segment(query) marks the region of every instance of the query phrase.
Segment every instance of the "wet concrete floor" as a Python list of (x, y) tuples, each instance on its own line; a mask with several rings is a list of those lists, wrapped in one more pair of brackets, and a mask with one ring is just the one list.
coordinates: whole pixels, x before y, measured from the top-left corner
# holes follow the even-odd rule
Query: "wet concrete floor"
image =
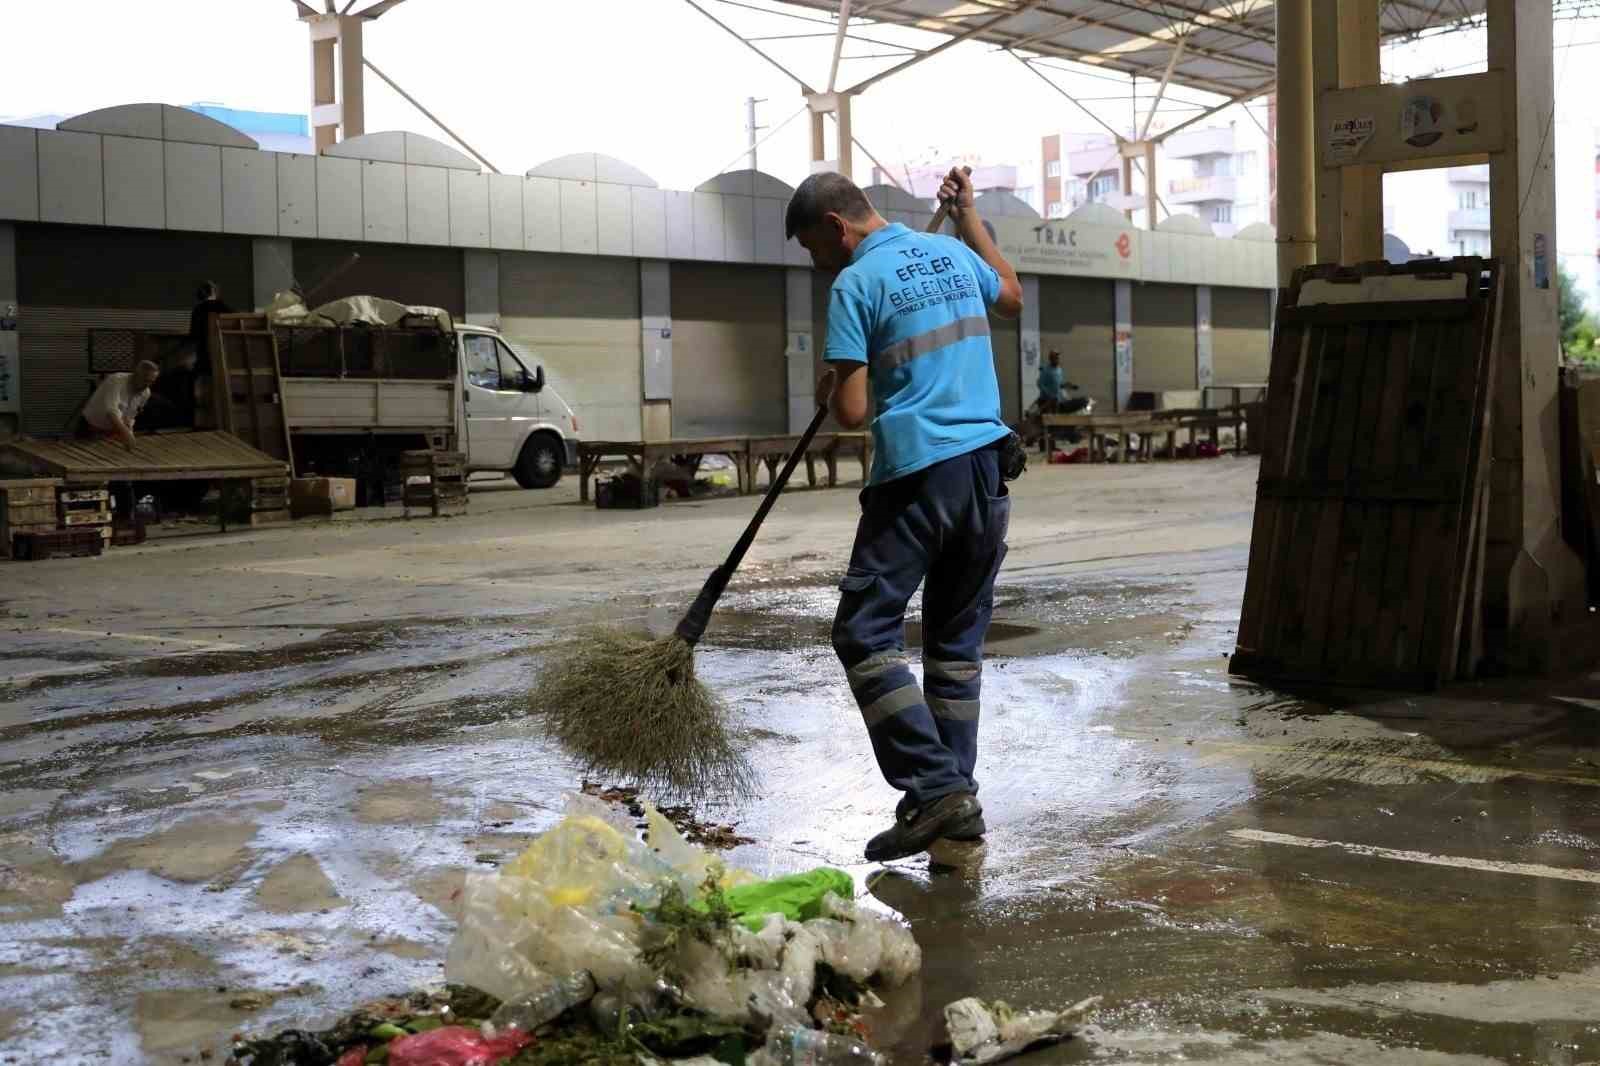
[[(927, 957), (921, 978), (894, 996), (879, 1033), (899, 1061), (918, 1061), (948, 1000), (971, 994), (1037, 1007), (1103, 994), (1106, 1003), (1080, 1038), (1031, 1062), (1442, 1063), (1600, 1061), (1600, 682), (1482, 683), (1431, 697), (1277, 692), (1226, 675), (1244, 573), (1255, 465), (1231, 458), (1198, 463), (1035, 470), (1022, 481), (988, 654), (981, 781), (991, 831), (986, 847), (877, 868), (858, 858), (892, 806), (826, 639), (855, 512), (853, 491), (794, 492), (784, 497), (702, 646), (699, 669), (734, 704), (763, 788), (710, 812), (756, 840), (731, 858), (762, 874), (838, 864), (911, 923)], [(667, 627), (750, 514), (749, 499), (673, 505), (639, 514), (593, 512), (564, 486), (547, 494), (491, 495), (465, 519), (351, 523), (188, 540), (0, 572), (0, 1063), (181, 1063), (224, 1048), (232, 1033), (327, 1022), (365, 997), (439, 981), (462, 874), (514, 854), (553, 820), (579, 775), (526, 716), (524, 695), (548, 644), (599, 618)]]

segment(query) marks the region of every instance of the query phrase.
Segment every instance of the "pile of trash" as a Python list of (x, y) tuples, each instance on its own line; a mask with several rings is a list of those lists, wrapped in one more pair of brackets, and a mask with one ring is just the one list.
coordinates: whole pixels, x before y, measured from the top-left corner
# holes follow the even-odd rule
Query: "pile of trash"
[(446, 961), (446, 979), (485, 991), (502, 1001), (485, 1031), (494, 1036), (514, 1029), (530, 1034), (571, 1011), (584, 1016), (597, 1034), (664, 1059), (687, 1049), (725, 1061), (761, 1063), (879, 1061), (861, 1038), (860, 1008), (878, 1003), (872, 988), (899, 986), (920, 970), (922, 953), (905, 924), (856, 906), (851, 876), (829, 867), (767, 881), (725, 864), (709, 851), (690, 845), (661, 812), (645, 807), (646, 841), (641, 841), (621, 813), (592, 797), (571, 797), (565, 817), (518, 858), (494, 873), (470, 874), (463, 893), (463, 919)]
[[(446, 991), (371, 1004), (324, 1032), (292, 1031), (236, 1045), (230, 1062), (248, 1066), (642, 1066), (668, 1062), (701, 1066), (884, 1066), (885, 1058), (871, 1046), (868, 1011), (884, 1005), (875, 990), (900, 986), (921, 969), (922, 953), (906, 924), (856, 905), (851, 875), (828, 867), (774, 879), (760, 879), (687, 842), (667, 816), (644, 804), (645, 840), (641, 840), (628, 813), (591, 795), (571, 795), (565, 816), (520, 856), (492, 873), (470, 873), (463, 891), (461, 923), (446, 960)], [(1064, 1012), (1016, 1013), (1003, 1005), (964, 999), (945, 1008), (951, 1040), (943, 1056), (958, 1063), (988, 1063), (1071, 1035), (1066, 1023), (1094, 1004), (1088, 1000)]]

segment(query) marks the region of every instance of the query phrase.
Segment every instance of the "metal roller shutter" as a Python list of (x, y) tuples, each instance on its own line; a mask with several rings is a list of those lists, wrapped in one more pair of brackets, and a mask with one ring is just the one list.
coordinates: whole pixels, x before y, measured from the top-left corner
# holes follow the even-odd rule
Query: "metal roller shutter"
[(787, 393), (785, 309), (785, 279), (781, 268), (674, 262), (671, 267), (671, 301), (673, 325), (673, 436), (682, 437), (783, 433), (787, 424)]
[(68, 433), (70, 420), (98, 383), (98, 378), (89, 372), (88, 351), (90, 329), (118, 329), (186, 333), (189, 325), (189, 311), (179, 311), (19, 306), (18, 335), (21, 368), (22, 432), (36, 437)]
[(1230, 287), (1216, 287), (1212, 289), (1213, 381), (1219, 385), (1239, 383), (1263, 383), (1267, 380), (1270, 355), (1270, 294), (1267, 290)]
[(1148, 283), (1133, 286), (1132, 299), (1134, 390), (1141, 391), (1193, 390), (1197, 388), (1196, 357), (1196, 300), (1194, 287), (1187, 285)]
[(1044, 276), (1040, 278), (1040, 358), (1046, 361), (1051, 350), (1059, 351), (1066, 379), (1082, 388), (1082, 394), (1093, 399), (1099, 412), (1115, 411), (1114, 354), (1114, 283), (1110, 280)]
[(126, 329), (186, 333), (197, 284), (204, 279), (218, 282), (224, 298), (244, 307), (252, 302), (252, 257), (249, 239), (216, 235), (24, 224), (17, 226), (18, 315), (23, 433), (44, 436), (65, 433), (72, 415), (91, 393), (96, 381), (88, 370), (89, 329)]
[(406, 304), (441, 307), (458, 319), (465, 316), (465, 280), (462, 251), (456, 249), (371, 243), (297, 240), (292, 243), (295, 280), (306, 289), (317, 285), (348, 260), (353, 252), (361, 258), (314, 294), (314, 302), (321, 303), (356, 295), (373, 295)]
[(556, 391), (572, 405), (581, 423), (581, 437), (593, 440), (636, 440), (641, 438), (642, 352), (638, 261), (632, 259), (507, 251), (499, 256), (501, 329), (511, 341), (536, 355)]

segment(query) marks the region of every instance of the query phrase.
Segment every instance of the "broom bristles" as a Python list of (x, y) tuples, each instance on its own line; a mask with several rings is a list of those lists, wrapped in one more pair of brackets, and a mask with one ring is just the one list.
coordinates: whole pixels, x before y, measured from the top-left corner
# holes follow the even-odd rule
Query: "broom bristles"
[(656, 639), (616, 628), (596, 627), (556, 651), (539, 676), (530, 695), (530, 709), (545, 719), (557, 739), (582, 762), (585, 773), (617, 779), (672, 797), (728, 795), (748, 790), (753, 779), (748, 763), (735, 747), (727, 727), (727, 707), (695, 676), (693, 648), (678, 636)]

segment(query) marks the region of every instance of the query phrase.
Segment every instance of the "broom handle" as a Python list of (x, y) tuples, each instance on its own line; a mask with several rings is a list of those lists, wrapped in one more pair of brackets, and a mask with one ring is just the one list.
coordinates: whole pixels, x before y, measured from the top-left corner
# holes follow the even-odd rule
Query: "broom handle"
[[(797, 447), (791, 452), (782, 470), (772, 483), (755, 515), (722, 566), (712, 571), (696, 598), (675, 629), (676, 636), (692, 646), (702, 637), (716, 604), (755, 538), (760, 527), (787, 481), (812, 440), (828, 412), (828, 399), (824, 397)], [(939, 232), (950, 213), (952, 202), (942, 202), (928, 224), (926, 233)], [(963, 166), (963, 172), (970, 176), (972, 168)]]
[(754, 516), (723, 564), (711, 572), (696, 598), (676, 627), (675, 634), (692, 646), (698, 642), (707, 627), (713, 609), (755, 538), (759, 529), (798, 463), (804, 455), (828, 412), (828, 403), (824, 397), (799, 443), (789, 455), (783, 468), (772, 482)]

